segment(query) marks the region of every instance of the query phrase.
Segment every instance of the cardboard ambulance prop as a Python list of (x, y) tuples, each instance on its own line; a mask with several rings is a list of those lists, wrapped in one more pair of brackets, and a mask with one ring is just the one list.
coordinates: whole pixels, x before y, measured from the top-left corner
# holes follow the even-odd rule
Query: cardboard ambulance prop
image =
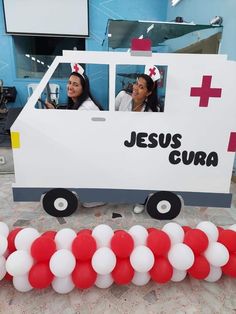
[[(236, 62), (230, 61), (223, 55), (154, 54), (145, 56), (134, 56), (126, 52), (98, 52), (64, 51), (62, 56), (57, 56), (35, 91), (11, 128), (11, 133), (15, 173), (15, 182), (13, 186), (14, 201), (42, 201), (43, 207), (47, 213), (56, 216), (69, 216), (77, 209), (78, 201), (84, 202), (97, 201), (127, 203), (145, 203), (147, 212), (155, 219), (172, 219), (178, 215), (182, 205), (195, 206), (231, 207), (231, 196), (229, 191), (236, 145)], [(59, 63), (105, 64), (109, 66), (109, 111), (51, 110), (42, 110), (34, 108), (36, 103)], [(133, 65), (148, 65), (168, 66), (164, 112), (115, 112), (115, 91), (116, 65)]]

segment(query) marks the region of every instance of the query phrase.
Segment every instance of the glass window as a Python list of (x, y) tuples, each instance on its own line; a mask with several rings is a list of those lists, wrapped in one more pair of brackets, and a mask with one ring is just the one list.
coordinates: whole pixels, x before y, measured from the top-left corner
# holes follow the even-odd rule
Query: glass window
[[(62, 55), (62, 50), (85, 50), (85, 38), (75, 38), (53, 37), (27, 36), (13, 36), (13, 41), (15, 49), (16, 71), (16, 76), (19, 78), (42, 78), (44, 74), (54, 59), (58, 55)], [(61, 78), (63, 79), (68, 77), (68, 65), (66, 65), (61, 67), (54, 73), (53, 78)]]

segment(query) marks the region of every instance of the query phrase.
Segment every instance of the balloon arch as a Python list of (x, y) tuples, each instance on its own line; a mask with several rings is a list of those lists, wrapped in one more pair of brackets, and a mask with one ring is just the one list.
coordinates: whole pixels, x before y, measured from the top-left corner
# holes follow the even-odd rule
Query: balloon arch
[(39, 289), (46, 288), (51, 285), (55, 291), (62, 294), (71, 292), (74, 288), (87, 289), (94, 285), (100, 288), (107, 288), (113, 284), (124, 285), (131, 283), (138, 286), (143, 286), (151, 280), (163, 285), (169, 281), (180, 282), (187, 276), (200, 280), (205, 280), (209, 282), (215, 282), (220, 279), (223, 274), (235, 278), (236, 274), (236, 224), (226, 229), (219, 227), (208, 221), (202, 221), (194, 229), (172, 222), (165, 224), (162, 229), (146, 228), (140, 225), (133, 226), (128, 230), (117, 230), (113, 231), (111, 227), (105, 224), (98, 225), (93, 230), (83, 229), (76, 232), (68, 227), (57, 231), (47, 231), (41, 234), (35, 228), (16, 228), (10, 231), (6, 223), (0, 221), (0, 280), (11, 280), (18, 291), (27, 292), (34, 288)]

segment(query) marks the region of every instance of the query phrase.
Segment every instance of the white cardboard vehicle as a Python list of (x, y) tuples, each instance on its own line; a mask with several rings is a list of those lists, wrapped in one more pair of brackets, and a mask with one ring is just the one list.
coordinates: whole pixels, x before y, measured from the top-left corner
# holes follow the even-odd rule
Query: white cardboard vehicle
[[(39, 201), (43, 194), (42, 204), (47, 213), (56, 216), (69, 216), (77, 209), (78, 199), (83, 202), (94, 201), (129, 203), (146, 203), (146, 210), (154, 219), (172, 219), (178, 215), (183, 201), (186, 206), (200, 206), (231, 207), (231, 195), (229, 191), (236, 144), (235, 122), (236, 114), (236, 62), (228, 61), (226, 57), (221, 55), (153, 54), (149, 56), (132, 56), (127, 52), (98, 52), (64, 51), (62, 56), (56, 57), (38, 87), (21, 112), (11, 129), (15, 176), (13, 191), (14, 201)], [(109, 111), (40, 110), (35, 108), (35, 104), (57, 66), (62, 62), (92, 64), (109, 64)], [(117, 64), (164, 65), (168, 67), (164, 112), (155, 113), (149, 112), (115, 112), (115, 77)]]

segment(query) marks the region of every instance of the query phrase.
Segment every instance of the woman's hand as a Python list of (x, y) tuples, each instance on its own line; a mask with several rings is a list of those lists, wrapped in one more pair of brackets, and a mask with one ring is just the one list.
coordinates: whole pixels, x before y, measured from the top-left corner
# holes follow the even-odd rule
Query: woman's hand
[(51, 103), (46, 100), (45, 103), (46, 108), (49, 109), (55, 109), (55, 106)]

